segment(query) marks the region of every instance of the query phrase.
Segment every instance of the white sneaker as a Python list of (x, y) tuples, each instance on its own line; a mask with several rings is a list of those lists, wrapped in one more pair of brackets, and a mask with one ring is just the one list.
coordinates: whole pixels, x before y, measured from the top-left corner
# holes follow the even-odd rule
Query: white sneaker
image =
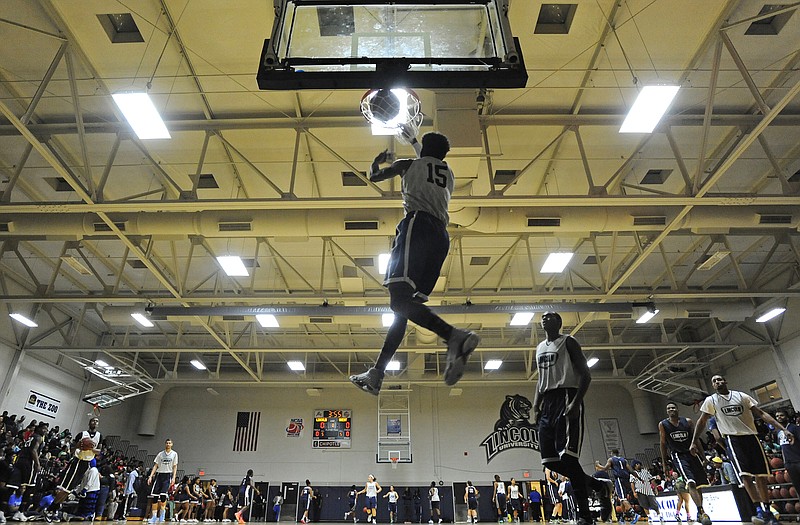
[(429, 524), (433, 524), (434, 523), (432, 519), (428, 521)]

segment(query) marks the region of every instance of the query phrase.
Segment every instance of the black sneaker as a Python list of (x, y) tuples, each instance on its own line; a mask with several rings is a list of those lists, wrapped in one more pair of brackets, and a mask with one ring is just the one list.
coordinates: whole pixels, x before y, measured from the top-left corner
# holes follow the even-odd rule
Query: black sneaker
[(353, 384), (364, 391), (377, 396), (379, 393), (381, 388), (384, 375), (381, 371), (373, 367), (364, 372), (365, 373), (350, 376), (349, 379)]
[(453, 328), (451, 336), (447, 342), (448, 347), (447, 352), (447, 362), (444, 377), (445, 383), (449, 386), (453, 386), (460, 380), (463, 375), (465, 366), (471, 353), (473, 352), (480, 342), (480, 337), (473, 332)]

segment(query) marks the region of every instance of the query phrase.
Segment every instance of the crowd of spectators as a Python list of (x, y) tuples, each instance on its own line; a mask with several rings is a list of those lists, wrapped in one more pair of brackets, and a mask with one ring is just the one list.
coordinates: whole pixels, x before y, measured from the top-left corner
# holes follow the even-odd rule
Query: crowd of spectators
[[(17, 458), (30, 443), (35, 429), (39, 423), (34, 419), (27, 421), (24, 415), (9, 414), (5, 410), (0, 417), (0, 446), (3, 452), (0, 461), (0, 523), (4, 523), (7, 518), (20, 522), (38, 519), (60, 521), (65, 515), (61, 508), (53, 508), (53, 497), (67, 467), (73, 459), (77, 444), (69, 429), (61, 430), (58, 425), (48, 429), (42, 440), (38, 453), (40, 468), (35, 486), (16, 486), (14, 472)], [(93, 509), (88, 509), (94, 519), (114, 520), (123, 518), (126, 512), (135, 510), (137, 503), (133, 483), (128, 483), (134, 470), (133, 480), (142, 472), (142, 462), (126, 456), (119, 450), (111, 450), (102, 440), (98, 448), (103, 452), (97, 456), (94, 464), (99, 478), (99, 489)], [(71, 501), (86, 496), (84, 486), (81, 491), (71, 497)], [(64, 507), (67, 511), (72, 508), (68, 502)], [(87, 514), (76, 517), (89, 517)], [(75, 515), (67, 513), (68, 518)]]

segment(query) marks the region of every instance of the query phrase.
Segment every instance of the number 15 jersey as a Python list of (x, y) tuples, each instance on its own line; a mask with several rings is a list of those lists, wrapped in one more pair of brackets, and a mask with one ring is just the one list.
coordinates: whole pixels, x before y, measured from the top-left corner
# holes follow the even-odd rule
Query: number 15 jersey
[(441, 220), (446, 228), (449, 221), (448, 207), (454, 184), (454, 176), (447, 163), (434, 157), (426, 156), (412, 161), (408, 168), (402, 176), (402, 190), (405, 212), (423, 211)]

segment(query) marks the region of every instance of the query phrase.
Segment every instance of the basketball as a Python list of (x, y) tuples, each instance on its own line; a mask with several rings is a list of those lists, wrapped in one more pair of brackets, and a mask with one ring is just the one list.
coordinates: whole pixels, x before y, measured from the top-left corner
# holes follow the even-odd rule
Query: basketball
[(777, 471), (775, 474), (776, 483), (777, 483), (781, 484), (785, 482), (784, 479), (784, 472), (782, 471)]
[(780, 499), (780, 489), (776, 489), (778, 488), (774, 489), (773, 489), (770, 491), (772, 499)]
[(782, 468), (783, 466), (783, 462), (782, 458), (774, 457), (770, 459), (770, 466), (774, 469)]
[(794, 513), (795, 508), (795, 504), (793, 503), (786, 503), (785, 506), (785, 512), (788, 513)]
[(781, 499), (788, 499), (789, 495), (789, 493), (788, 489), (784, 487), (780, 489), (780, 495)]
[(616, 506), (615, 509), (617, 515), (621, 515), (623, 511), (622, 506)]
[(381, 89), (374, 94), (370, 100), (370, 109), (373, 116), (382, 122), (386, 123), (397, 117), (400, 111), (401, 107), (400, 101), (397, 95), (390, 90), (386, 89)]
[(91, 438), (87, 437), (86, 437), (82, 439), (81, 440), (79, 446), (80, 450), (84, 451), (89, 450), (93, 450), (94, 448), (94, 443)]
[(800, 513), (800, 502), (794, 504), (795, 506), (795, 513)]
[(769, 475), (767, 478), (768, 484), (775, 484), (777, 480), (775, 475)]
[(790, 483), (791, 481), (791, 477), (789, 471), (784, 471), (784, 482), (786, 483)]
[(790, 487), (789, 490), (789, 496), (792, 498), (797, 498), (798, 496), (796, 489), (794, 487)]
[(366, 513), (367, 513), (369, 509), (365, 506), (364, 508), (363, 506), (363, 512)]

